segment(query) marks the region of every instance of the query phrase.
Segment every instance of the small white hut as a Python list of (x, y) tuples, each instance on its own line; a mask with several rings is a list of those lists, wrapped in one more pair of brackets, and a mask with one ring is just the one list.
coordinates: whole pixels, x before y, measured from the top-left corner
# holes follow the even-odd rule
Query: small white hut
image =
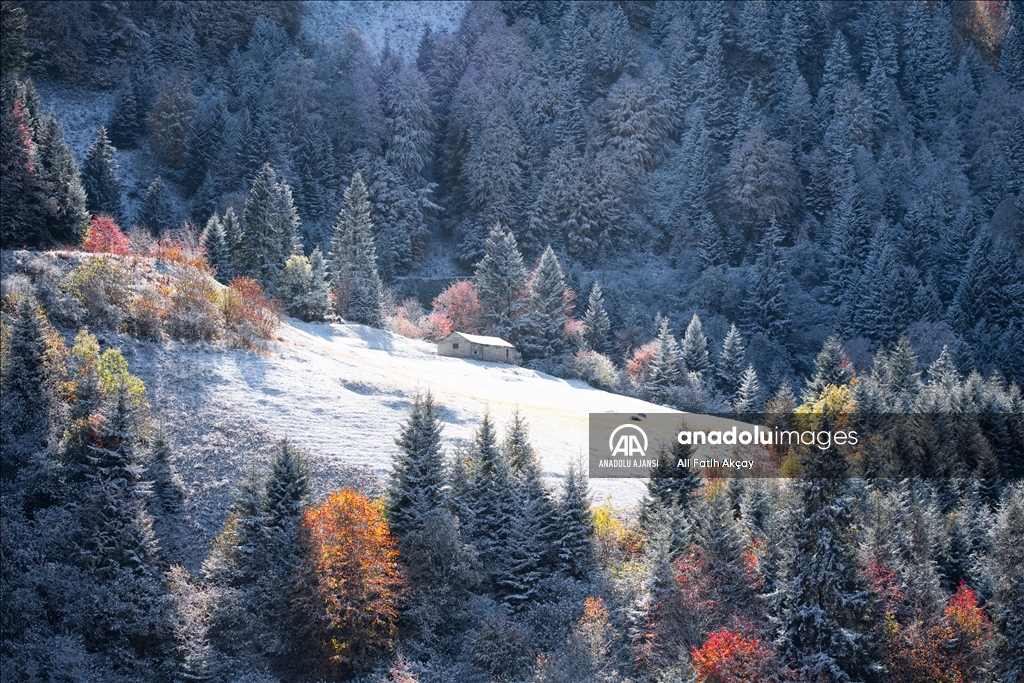
[(438, 356), (444, 356), (474, 359), (495, 362), (500, 362), (512, 364), (516, 363), (516, 354), (514, 346), (510, 343), (498, 337), (474, 335), (458, 332), (453, 332), (438, 342)]

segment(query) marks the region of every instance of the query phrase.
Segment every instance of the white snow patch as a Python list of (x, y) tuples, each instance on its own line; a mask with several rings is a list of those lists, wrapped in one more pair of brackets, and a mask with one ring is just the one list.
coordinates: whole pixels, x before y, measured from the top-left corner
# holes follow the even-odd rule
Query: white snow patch
[[(639, 400), (594, 389), (580, 381), (559, 379), (542, 373), (509, 365), (437, 356), (435, 344), (408, 339), (385, 331), (358, 325), (309, 324), (287, 319), (278, 330), (279, 339), (269, 357), (233, 352), (192, 356), (210, 372), (204, 388), (219, 405), (232, 405), (276, 438), (287, 437), (325, 459), (386, 474), (397, 451), (395, 439), (417, 392), (431, 391), (441, 408), (447, 450), (469, 443), (486, 410), (502, 426), (518, 408), (529, 423), (531, 440), (541, 457), (544, 473), (548, 480), (562, 478), (573, 458), (586, 459), (588, 448), (588, 415), (592, 412), (655, 412), (664, 409)], [(597, 502), (610, 493), (616, 506), (634, 505), (644, 493), (643, 480), (593, 479), (590, 484)]]

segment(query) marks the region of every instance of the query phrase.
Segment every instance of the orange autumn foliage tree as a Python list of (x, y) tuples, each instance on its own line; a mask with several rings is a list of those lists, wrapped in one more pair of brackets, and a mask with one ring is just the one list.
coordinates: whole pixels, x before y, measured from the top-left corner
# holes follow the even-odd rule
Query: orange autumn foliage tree
[(962, 580), (943, 613), (951, 637), (948, 649), (952, 666), (962, 681), (985, 680), (985, 664), (989, 661), (993, 644), (991, 621), (983, 607), (979, 607), (975, 591)]
[(301, 627), (319, 657), (313, 666), (319, 673), (335, 676), (353, 672), (370, 662), (378, 655), (393, 648), (397, 631), (398, 607), (407, 582), (398, 562), (398, 550), (384, 517), (382, 504), (371, 502), (361, 494), (348, 489), (333, 493), (322, 505), (305, 511), (302, 526), (305, 560), (296, 598)]
[(986, 680), (984, 666), (993, 645), (990, 620), (983, 608), (978, 606), (975, 592), (962, 581), (941, 615), (930, 611), (923, 606), (907, 599), (895, 571), (883, 563), (874, 562), (869, 565), (867, 573), (871, 588), (884, 604), (884, 613), (878, 633), (878, 645), (884, 672), (882, 680), (897, 683), (965, 683)]
[(702, 683), (738, 683), (750, 681), (770, 682), (792, 680), (789, 672), (783, 670), (771, 649), (761, 646), (758, 639), (746, 637), (727, 629), (721, 629), (710, 634), (702, 648), (694, 648), (691, 652), (696, 680)]

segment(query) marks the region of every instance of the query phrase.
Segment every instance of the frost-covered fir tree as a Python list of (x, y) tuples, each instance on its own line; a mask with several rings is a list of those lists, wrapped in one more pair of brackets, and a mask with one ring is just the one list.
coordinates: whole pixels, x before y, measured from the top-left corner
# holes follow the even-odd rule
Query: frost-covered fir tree
[(526, 332), (521, 348), (522, 355), (527, 358), (548, 358), (564, 352), (567, 346), (566, 331), (566, 322), (571, 312), (571, 292), (566, 285), (564, 273), (557, 257), (549, 245), (540, 258), (532, 274), (529, 286), (530, 292), (530, 299), (527, 317), (525, 322)]
[(168, 187), (161, 177), (157, 176), (148, 187), (140, 209), (138, 223), (147, 228), (154, 237), (161, 237), (167, 234), (175, 225), (174, 207), (172, 205)]
[(371, 205), (371, 217), (375, 230), (374, 240), (381, 276), (386, 280), (407, 273), (416, 257), (422, 252), (426, 232), (425, 221), (425, 211), (439, 208), (428, 199), (432, 191), (428, 185), (417, 192), (398, 171), (383, 162), (372, 166), (372, 181), (368, 188)]
[(276, 174), (269, 164), (265, 164), (254, 180), (244, 207), (239, 236), (233, 259), (236, 274), (252, 277), (266, 289), (272, 292), (276, 290), (287, 258), (301, 249), (298, 239), (298, 218), (288, 184)]
[(528, 426), (518, 411), (512, 416), (512, 421), (508, 426), (500, 449), (510, 464), (511, 482), (514, 488), (517, 513), (513, 520), (509, 546), (508, 570), (499, 582), (499, 590), (505, 602), (515, 607), (530, 602), (538, 596), (541, 582), (553, 572), (558, 562), (551, 544), (559, 538), (555, 505), (550, 493), (542, 482), (542, 473), (538, 455), (529, 442)]
[(594, 532), (594, 523), (587, 476), (581, 463), (574, 461), (570, 465), (563, 484), (562, 493), (558, 503), (558, 538), (554, 545), (558, 554), (559, 568), (572, 577), (583, 580), (587, 579), (594, 564), (593, 538)]
[(808, 380), (805, 392), (805, 400), (816, 401), (827, 386), (843, 387), (849, 384), (855, 375), (854, 367), (846, 353), (841, 340), (835, 335), (830, 335), (825, 341), (820, 352), (815, 357), (815, 374)]
[(755, 413), (760, 411), (763, 406), (761, 387), (753, 364), (749, 364), (742, 376), (731, 405), (735, 413)]
[(733, 135), (732, 109), (729, 88), (729, 81), (724, 62), (724, 52), (722, 46), (723, 35), (719, 27), (706, 36), (706, 47), (704, 57), (698, 68), (697, 106), (703, 113), (708, 132), (715, 143), (721, 145)]
[(331, 243), (330, 264), (332, 283), (336, 298), (336, 312), (345, 319), (354, 322), (378, 327), (381, 322), (381, 308), (382, 286), (377, 270), (372, 221), (366, 187), (361, 175), (357, 170), (344, 194), (344, 205), (337, 218)]
[(444, 456), (441, 446), (442, 424), (440, 420), (440, 409), (435, 404), (432, 396), (429, 392), (423, 395), (417, 395), (409, 411), (409, 416), (396, 441), (400, 451), (394, 462), (386, 493), (388, 523), (393, 533), (401, 540), (413, 533), (421, 530), (427, 517), (444, 506), (446, 486)]
[(315, 321), (325, 321), (330, 309), (329, 290), (329, 278), (326, 260), (319, 246), (315, 246), (309, 257), (311, 280), (306, 299), (306, 308), (311, 319)]
[(241, 222), (235, 212), (233, 207), (229, 206), (225, 210), (220, 219), (223, 227), (225, 238), (225, 242), (231, 255), (232, 272), (233, 276), (240, 274), (239, 266), (242, 253), (241, 245), (242, 233)]
[[(845, 455), (840, 448), (833, 446), (827, 449), (812, 448), (807, 454), (800, 489), (802, 512), (795, 530), (796, 546), (784, 608), (783, 652), (788, 661), (809, 680), (868, 680), (871, 675), (867, 638), (867, 593), (857, 559), (855, 504)], [(820, 416), (817, 429), (831, 430), (839, 427), (847, 394), (845, 389), (829, 389), (814, 407)]]
[(213, 214), (207, 222), (201, 237), (201, 243), (206, 253), (207, 262), (212, 269), (217, 280), (223, 284), (229, 284), (233, 277), (233, 270), (231, 260), (231, 255), (223, 224), (217, 215)]
[(110, 120), (107, 126), (111, 142), (124, 148), (133, 148), (137, 143), (139, 137), (143, 131), (142, 121), (145, 115), (140, 116), (140, 109), (133, 82), (130, 77), (126, 77), (116, 95)]
[(298, 147), (293, 156), (293, 164), (297, 174), (296, 201), (307, 221), (315, 223), (329, 219), (329, 209), (335, 197), (334, 187), (337, 183), (331, 138), (322, 128), (310, 125), (306, 127), (301, 136)]
[(498, 444), (494, 425), (489, 415), (485, 415), (470, 448), (470, 479), (462, 496), (461, 506), (465, 509), (460, 519), (466, 532), (465, 538), (472, 543), (478, 555), (489, 559), (484, 569), (486, 582), (493, 588), (497, 588), (499, 583), (507, 574), (509, 563), (509, 549), (514, 517), (516, 513), (514, 491), (511, 479), (511, 469)]
[(118, 165), (114, 157), (115, 149), (109, 141), (105, 128), (101, 127), (98, 131), (96, 137), (87, 150), (82, 169), (82, 183), (86, 193), (86, 206), (92, 214), (106, 214), (123, 221), (122, 187), (117, 175)]
[(680, 359), (687, 373), (696, 373), (701, 380), (710, 379), (709, 372), (712, 368), (707, 339), (703, 332), (702, 323), (696, 312), (692, 317), (684, 334), (680, 351)]
[[(9, 436), (18, 436), (30, 431), (39, 431), (40, 436), (45, 434), (49, 403), (45, 379), (47, 323), (44, 314), (37, 301), (31, 296), (23, 295), (17, 303), (17, 315), (13, 316), (4, 338), (2, 381), (3, 392), (1, 398), (4, 416), (4, 424), (0, 431), (6, 443)], [(5, 469), (14, 465), (4, 457)]]
[(65, 142), (63, 128), (53, 111), (41, 117), (37, 126), (36, 138), (38, 179), (42, 187), (46, 217), (46, 230), (49, 240), (62, 244), (74, 244), (81, 240), (88, 225), (89, 215), (86, 209), (86, 196), (77, 164), (71, 151)]
[(1014, 675), (1024, 669), (1024, 655), (1016, 645), (1024, 636), (1024, 586), (1020, 581), (1019, 559), (1024, 549), (1024, 488), (1019, 483), (1006, 492), (994, 526), (990, 532), (992, 546), (993, 612), (999, 633), (1000, 669), (1008, 674)]
[(727, 398), (731, 398), (740, 382), (745, 362), (745, 349), (741, 335), (735, 324), (732, 324), (723, 342), (722, 350), (717, 360), (715, 371), (718, 388), (721, 394)]
[(6, 92), (0, 107), (0, 168), (4, 181), (0, 186), (0, 241), (5, 249), (29, 246), (40, 246), (45, 243), (42, 189), (35, 166), (36, 149), (32, 141), (26, 108), (20, 99), (9, 104)]
[(277, 445), (267, 478), (264, 499), (264, 527), (268, 535), (269, 555), (273, 563), (289, 564), (297, 560), (299, 523), (303, 509), (311, 502), (311, 480), (305, 456), (286, 439)]
[(695, 230), (698, 240), (698, 256), (702, 267), (706, 269), (729, 264), (729, 254), (721, 229), (711, 213), (707, 211), (702, 211), (696, 220)]
[(480, 304), (485, 331), (518, 345), (523, 335), (529, 304), (529, 287), (526, 269), (514, 235), (496, 224), (487, 238), (484, 256), (476, 266), (475, 287)]
[(748, 225), (762, 224), (774, 217), (783, 221), (788, 215), (795, 196), (797, 177), (791, 160), (792, 154), (789, 144), (771, 138), (760, 124), (755, 124), (734, 144), (729, 163), (724, 172), (726, 190), (735, 210)]
[(253, 278), (269, 291), (277, 285), (287, 255), (281, 248), (284, 237), (276, 219), (277, 175), (269, 164), (265, 164), (253, 181), (244, 207), (235, 261), (236, 274)]
[(655, 354), (651, 361), (648, 381), (644, 389), (651, 401), (663, 404), (672, 403), (675, 392), (679, 386), (680, 376), (680, 351), (679, 346), (669, 325), (668, 319), (663, 317), (660, 323)]
[(287, 651), (292, 633), (293, 619), (291, 596), (279, 588), (292, 582), (303, 557), (304, 550), (301, 538), (301, 524), (304, 510), (311, 502), (311, 479), (305, 454), (285, 439), (277, 444), (260, 496), (261, 508), (258, 515), (258, 539), (255, 550), (261, 570), (256, 578), (256, 583), (249, 595), (253, 611), (261, 617), (258, 628), (265, 629), (268, 637), (265, 642), (268, 650), (280, 652)]
[[(520, 132), (513, 118), (506, 112), (504, 107), (500, 106), (494, 109), (483, 126), (482, 132), (469, 151), (463, 170), (463, 177), (466, 184), (471, 206), (479, 212), (478, 225), (486, 226), (498, 223), (508, 225), (516, 223), (520, 210), (519, 203), (524, 181), (522, 167), (526, 151)], [(469, 234), (461, 249), (468, 258), (479, 246), (479, 237)], [(472, 262), (472, 258), (464, 259)]]
[(190, 190), (195, 190), (205, 181), (205, 177), (209, 172), (212, 186), (215, 172), (219, 178), (220, 170), (213, 167), (218, 155), (223, 154), (227, 135), (227, 111), (220, 99), (206, 102), (201, 108), (190, 126), (186, 142), (185, 163), (186, 187)]
[(662, 511), (667, 511), (671, 514), (688, 508), (692, 498), (701, 486), (701, 479), (690, 466), (680, 466), (680, 461), (692, 458), (692, 446), (675, 443), (671, 449), (664, 449), (659, 453), (657, 465), (652, 469), (647, 484), (647, 492), (641, 504), (639, 520), (643, 526), (654, 522)]
[(201, 223), (206, 218), (216, 213), (220, 197), (215, 188), (212, 174), (208, 169), (203, 176), (190, 203), (190, 216), (194, 222)]
[(432, 115), (428, 85), (420, 71), (410, 65), (386, 74), (385, 82), (381, 84), (382, 103), (385, 111), (384, 125), (387, 131), (387, 148), (385, 155), (386, 162), (409, 180), (416, 179), (425, 166), (430, 148), (435, 120)]
[(759, 244), (750, 294), (746, 303), (748, 324), (752, 334), (761, 333), (770, 339), (781, 342), (787, 339), (790, 319), (788, 310), (789, 304), (785, 293), (786, 281), (785, 261), (780, 248), (782, 236), (776, 222), (772, 219)]
[(608, 352), (609, 348), (611, 326), (609, 318), (604, 308), (603, 294), (599, 284), (595, 281), (588, 296), (587, 307), (582, 320), (586, 328), (583, 339), (589, 348), (603, 354)]

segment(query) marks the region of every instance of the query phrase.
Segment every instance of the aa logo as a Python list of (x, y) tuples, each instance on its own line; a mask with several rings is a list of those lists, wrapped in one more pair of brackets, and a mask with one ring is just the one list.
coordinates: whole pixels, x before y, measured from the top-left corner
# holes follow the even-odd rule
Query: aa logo
[(616, 428), (611, 434), (609, 440), (609, 447), (612, 456), (635, 457), (645, 457), (648, 446), (648, 439), (646, 433), (638, 426), (631, 424), (625, 424)]

